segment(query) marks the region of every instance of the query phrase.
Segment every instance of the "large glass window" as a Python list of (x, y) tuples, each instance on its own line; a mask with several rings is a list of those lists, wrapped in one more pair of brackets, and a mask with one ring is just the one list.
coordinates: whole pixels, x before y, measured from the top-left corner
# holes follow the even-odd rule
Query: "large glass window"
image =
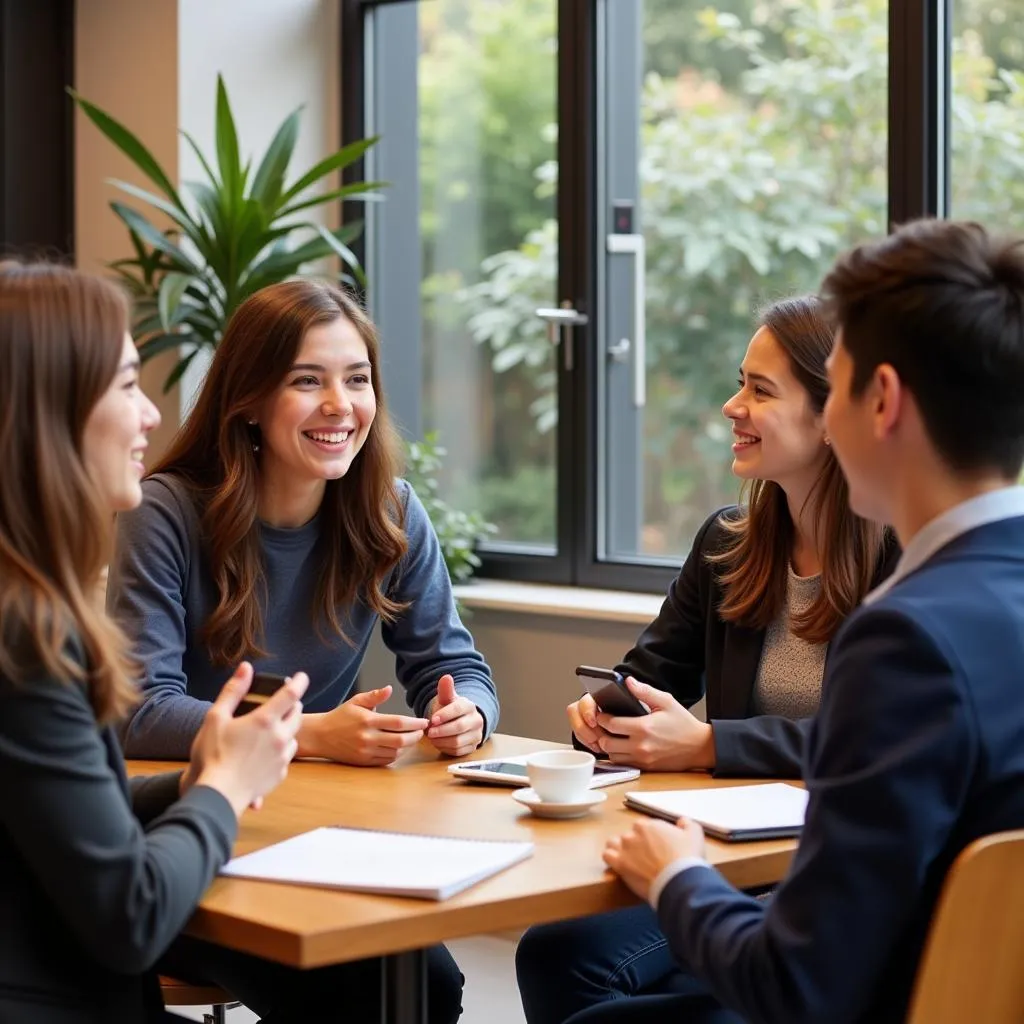
[[(552, 553), (556, 543), (557, 353), (534, 309), (555, 305), (555, 149), (557, 138), (556, 91), (556, 0), (410, 0), (377, 8), (372, 22), (375, 124), (383, 139), (373, 159), (372, 176), (390, 182), (386, 201), (375, 210), (370, 255), (372, 305), (387, 345), (403, 346), (418, 338), (418, 403), (404, 401), (394, 411), (410, 433), (433, 433), (446, 450), (444, 496), (458, 506), (478, 508), (497, 528), (496, 545)], [(417, 366), (403, 357), (388, 368), (389, 380)]]
[[(635, 332), (635, 286), (613, 237), (607, 270), (603, 324), (608, 361), (605, 450), (608, 454), (604, 554), (611, 559), (663, 556), (678, 564), (699, 525), (713, 509), (737, 500), (738, 486), (730, 471), (730, 427), (719, 410), (733, 390), (757, 306), (784, 295), (814, 291), (838, 251), (864, 238), (886, 233), (887, 221), (888, 3), (882, 0), (649, 0), (610, 5), (606, 52), (606, 217), (614, 218), (616, 200), (634, 200), (634, 225), (643, 236), (645, 353), (622, 351)], [(624, 38), (637, 37), (636, 88), (626, 90), (631, 107), (621, 101)], [(639, 400), (631, 376), (642, 369), (647, 381)]]
[(953, 7), (952, 46), (950, 216), (979, 220), (988, 225), (1024, 228), (1024, 0), (955, 0)]
[[(701, 520), (740, 493), (730, 470), (730, 429), (722, 414), (760, 306), (784, 295), (813, 291), (840, 250), (889, 230), (891, 220), (940, 213), (949, 187), (953, 214), (1012, 224), (1024, 213), (1024, 0), (563, 0), (343, 0), (359, 19), (345, 46), (361, 48), (364, 81), (348, 89), (365, 94), (365, 119), (346, 131), (381, 135), (366, 175), (390, 182), (385, 201), (368, 208), (367, 258), (371, 305), (383, 331), (388, 389), (396, 416), (412, 436), (434, 431), (449, 453), (442, 487), (451, 502), (480, 509), (499, 529), (485, 552), (485, 572), (558, 582), (660, 589), (684, 555)], [(560, 314), (575, 326), (552, 326)], [(952, 39), (951, 71), (943, 54)]]

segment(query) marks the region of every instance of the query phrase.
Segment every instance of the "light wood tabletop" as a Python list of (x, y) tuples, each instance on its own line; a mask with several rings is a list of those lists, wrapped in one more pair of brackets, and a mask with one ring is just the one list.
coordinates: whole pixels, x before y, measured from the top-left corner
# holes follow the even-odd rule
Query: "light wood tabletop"
[[(294, 763), (286, 781), (267, 799), (262, 810), (245, 814), (234, 854), (246, 853), (324, 824), (450, 836), (534, 841), (533, 857), (443, 902), (351, 893), (250, 880), (217, 878), (185, 930), (191, 935), (298, 967), (312, 967), (424, 947), (462, 936), (523, 928), (531, 924), (595, 913), (636, 903), (634, 896), (605, 867), (600, 857), (607, 837), (624, 832), (637, 817), (621, 803), (628, 789), (656, 790), (735, 785), (744, 780), (715, 780), (703, 773), (657, 773), (604, 789), (608, 799), (585, 818), (565, 821), (538, 819), (511, 797), (511, 788), (470, 784), (456, 779), (445, 770), (450, 762), (425, 743), (409, 751), (390, 768), (359, 768), (312, 760)], [(707, 858), (735, 885), (745, 887), (774, 883), (783, 876), (796, 845), (794, 840), (726, 844), (708, 840)], [(558, 744), (497, 734), (472, 756), (499, 757), (557, 748)], [(150, 774), (174, 767), (166, 762), (129, 761), (129, 774)]]

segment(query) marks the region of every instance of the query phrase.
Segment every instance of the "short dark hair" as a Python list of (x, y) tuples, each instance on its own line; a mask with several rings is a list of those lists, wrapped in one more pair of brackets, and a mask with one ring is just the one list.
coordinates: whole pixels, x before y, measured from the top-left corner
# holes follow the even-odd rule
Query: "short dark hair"
[(996, 236), (977, 223), (919, 219), (880, 241), (864, 244), (840, 257), (823, 282), (822, 296), (853, 362), (851, 394), (860, 395), (878, 364), (891, 364), (916, 400), (927, 431), (940, 456), (952, 469), (967, 472), (995, 468), (1008, 477), (1017, 476), (1024, 461), (1024, 237)]

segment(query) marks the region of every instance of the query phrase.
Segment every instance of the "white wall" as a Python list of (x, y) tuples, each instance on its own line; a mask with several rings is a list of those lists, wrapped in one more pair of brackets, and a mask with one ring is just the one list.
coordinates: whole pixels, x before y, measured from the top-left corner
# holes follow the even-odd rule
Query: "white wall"
[[(215, 157), (214, 129), (216, 77), (223, 73), (233, 107), (243, 154), (262, 154), (282, 120), (299, 105), (306, 107), (292, 166), (293, 178), (340, 146), (339, 3), (330, 0), (76, 0), (75, 88), (138, 134), (175, 182), (202, 177), (200, 163), (178, 132), (179, 126), (193, 136), (209, 160)], [(146, 179), (79, 113), (76, 118), (76, 229), (79, 266), (100, 271), (106, 262), (131, 253), (126, 231), (106, 205), (116, 192), (103, 181), (111, 176), (146, 186)], [(182, 402), (177, 391), (162, 399), (160, 387), (176, 357), (169, 353), (144, 368), (143, 385), (161, 406), (163, 425), (151, 444), (152, 458), (157, 458), (178, 425)], [(308, 218), (336, 227), (337, 206), (310, 212)], [(197, 379), (184, 382), (186, 397)]]
[[(77, 0), (75, 14), (75, 86), (78, 92), (130, 128), (150, 150), (174, 181), (177, 177), (177, 132), (178, 110), (177, 81), (177, 0)], [(78, 110), (75, 116), (75, 227), (78, 265), (85, 270), (103, 272), (106, 262), (131, 254), (127, 231), (107, 205), (119, 193), (104, 180), (115, 177), (149, 189), (153, 186)], [(170, 352), (146, 364), (142, 373), (142, 385), (160, 407), (164, 423), (151, 439), (151, 452), (161, 452), (178, 425), (178, 391), (163, 397), (161, 385), (176, 360)], [(132, 206), (137, 202), (121, 195)]]

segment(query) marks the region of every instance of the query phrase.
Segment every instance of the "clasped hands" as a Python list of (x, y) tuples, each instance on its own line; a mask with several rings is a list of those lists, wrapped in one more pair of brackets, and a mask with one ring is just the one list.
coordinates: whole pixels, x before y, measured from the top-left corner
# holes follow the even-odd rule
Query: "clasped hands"
[(393, 693), (390, 685), (355, 695), (330, 712), (306, 715), (299, 736), (299, 756), (316, 756), (356, 766), (385, 766), (393, 763), (404, 749), (417, 743), (425, 736), (439, 752), (454, 757), (470, 753), (483, 741), (484, 719), (472, 701), (456, 694), (453, 676), (446, 674), (439, 679), (437, 694), (428, 706), (426, 718), (381, 713), (374, 710)]

